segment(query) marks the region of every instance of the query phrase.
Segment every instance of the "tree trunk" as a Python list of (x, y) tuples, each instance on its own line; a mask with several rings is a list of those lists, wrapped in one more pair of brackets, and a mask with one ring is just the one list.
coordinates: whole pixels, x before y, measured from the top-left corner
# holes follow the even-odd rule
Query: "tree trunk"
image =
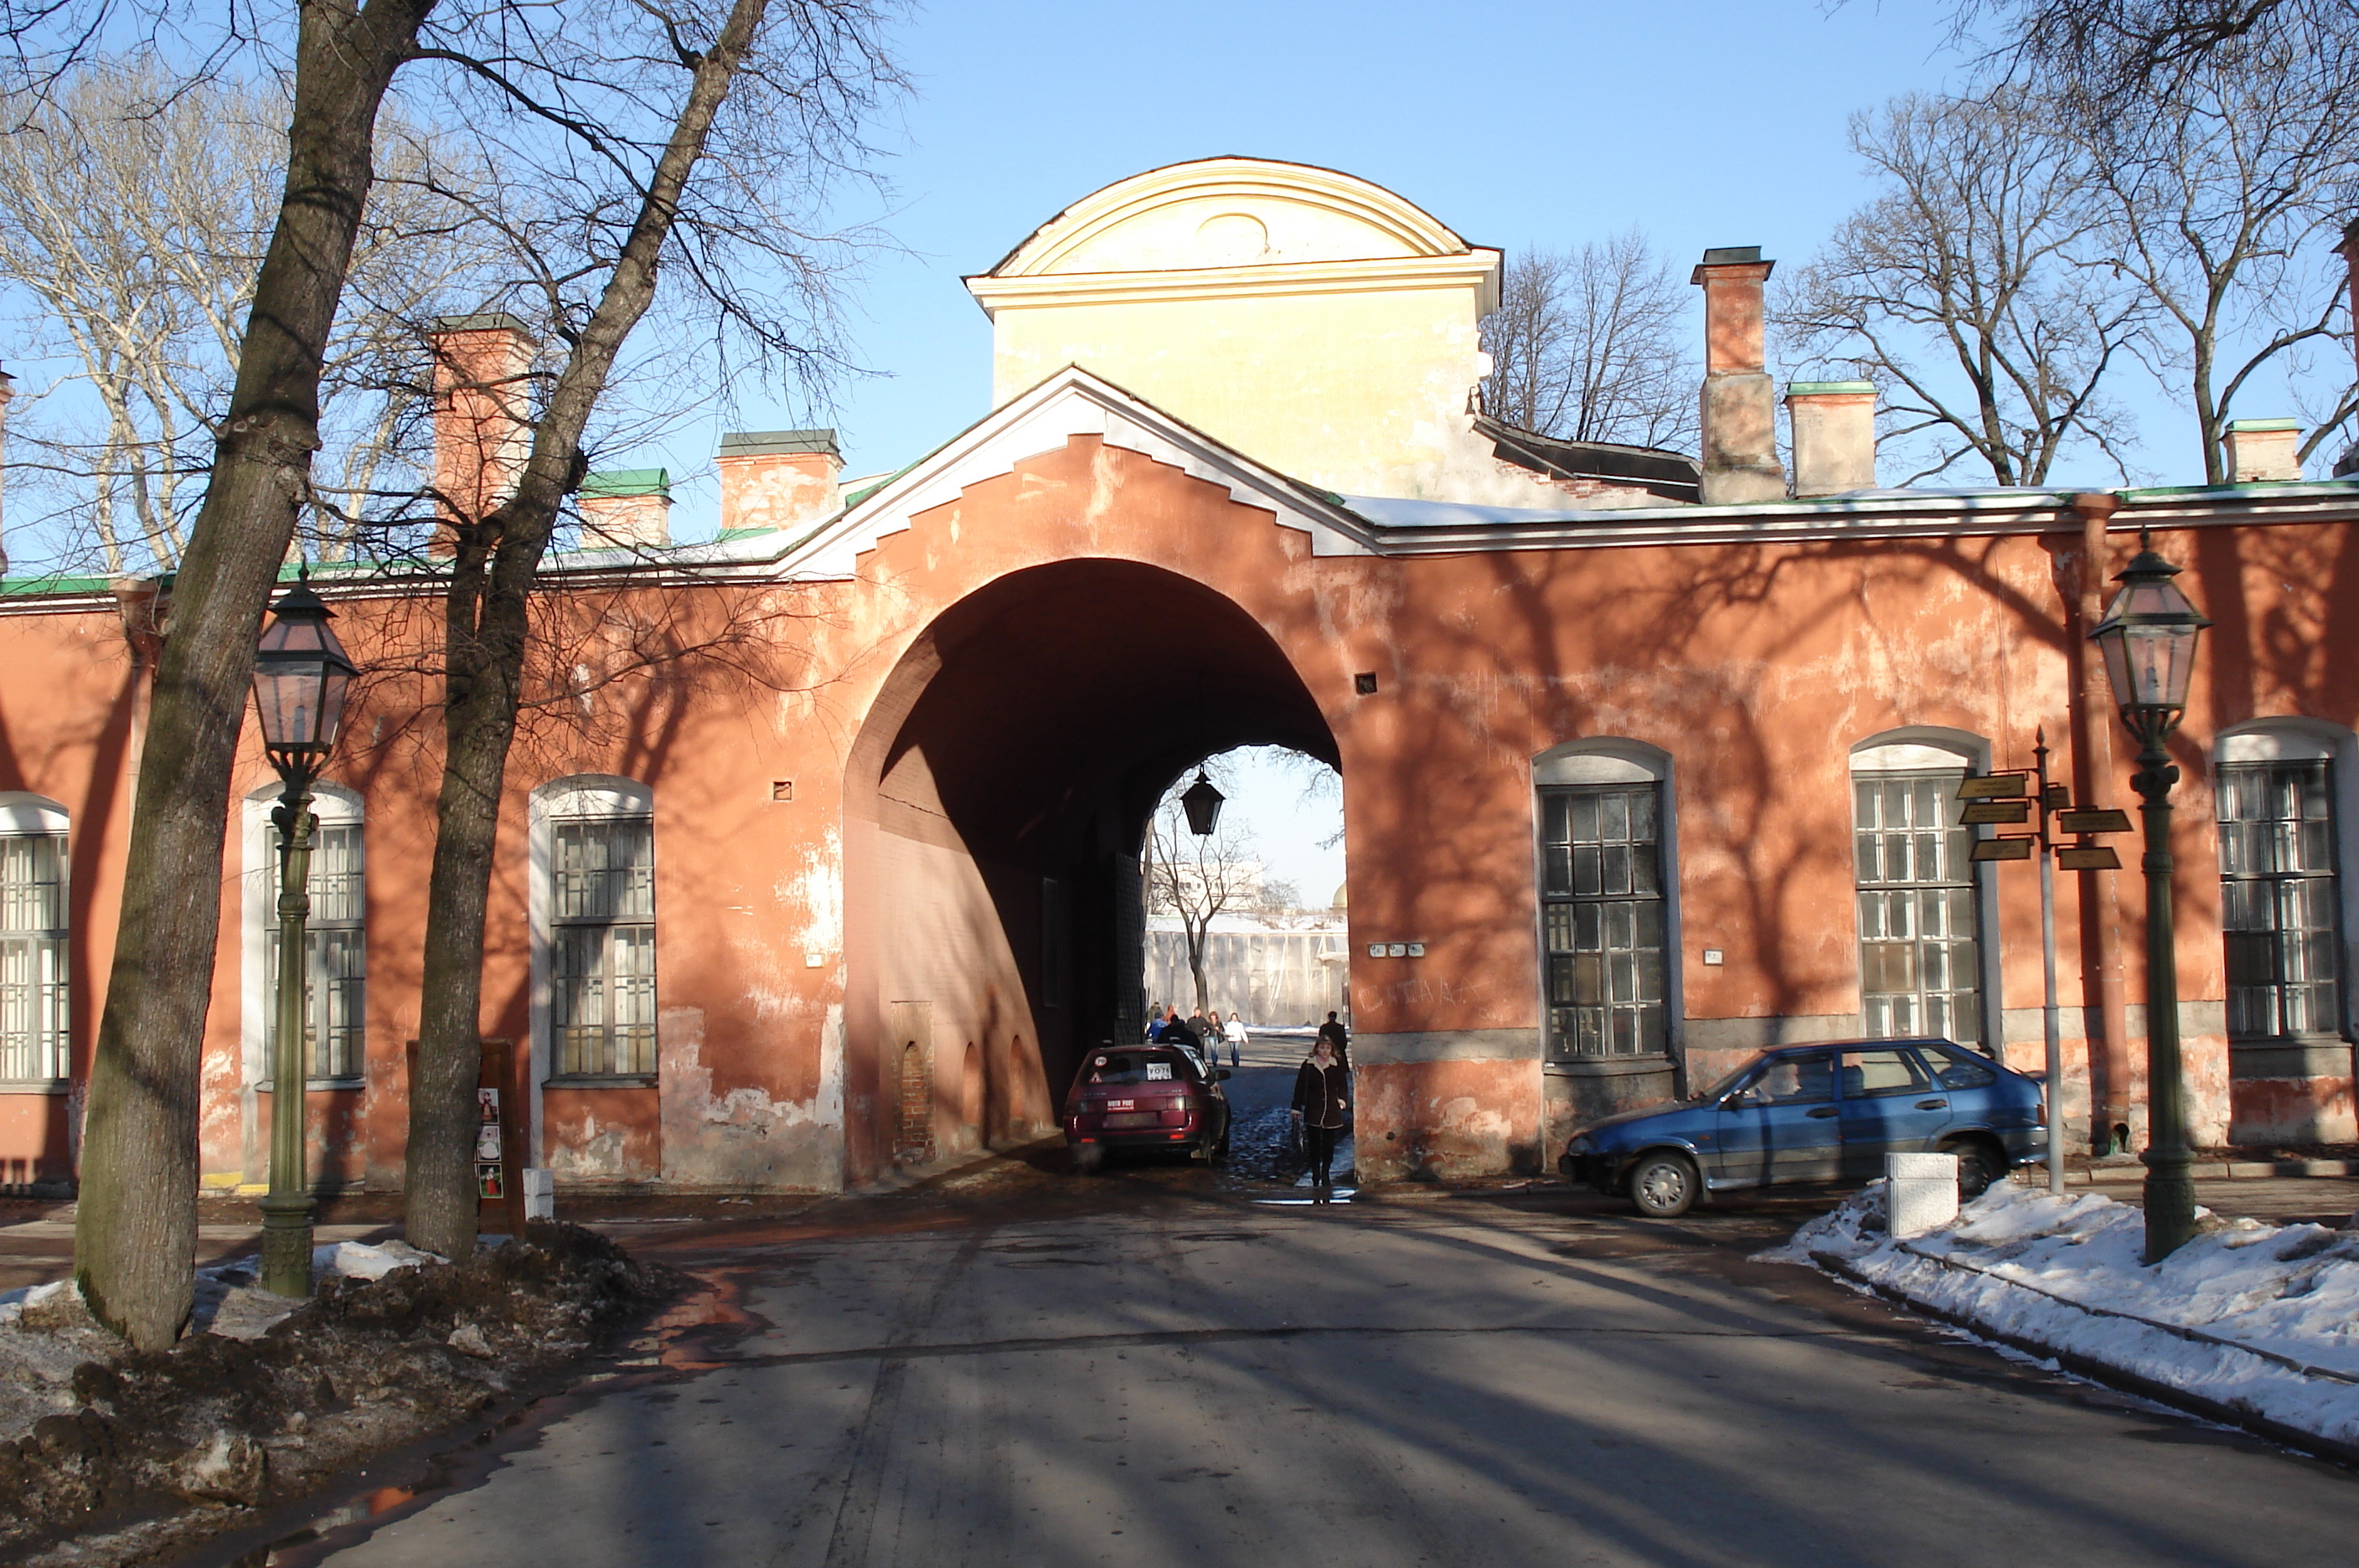
[[(435, 0), (311, 1), (301, 7), (285, 194), (249, 314), (235, 385), (204, 501), (175, 582), (136, 798), (114, 954), (91, 1073), (76, 1233), (75, 1275), (98, 1317), (145, 1350), (170, 1345), (192, 1310), (200, 1057), (213, 975), (229, 783), (261, 617), (295, 528), (317, 436), (320, 369), (373, 174), (373, 128), (380, 100)], [(280, 1097), (300, 1109), (300, 1086), (279, 1085)]]
[(658, 263), (677, 214), (677, 204), (766, 11), (768, 0), (736, 0), (712, 49), (697, 60), (690, 90), (614, 272), (556, 381), (515, 495), (478, 525), (462, 527), (461, 559), (446, 602), (446, 747), (424, 948), (418, 1067), (411, 1089), (407, 1173), (407, 1235), (412, 1244), (453, 1258), (471, 1255), (476, 1241), (477, 1199), (473, 1167), (480, 1049), (480, 993), (488, 894), (508, 756), (521, 700), (532, 585), (564, 500), (582, 478), (582, 437), (624, 342), (653, 299)]

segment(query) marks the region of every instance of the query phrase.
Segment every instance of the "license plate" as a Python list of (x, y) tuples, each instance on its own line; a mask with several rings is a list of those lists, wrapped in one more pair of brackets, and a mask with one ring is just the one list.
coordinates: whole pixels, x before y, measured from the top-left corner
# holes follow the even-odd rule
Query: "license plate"
[(1104, 1118), (1104, 1126), (1109, 1128), (1148, 1127), (1159, 1125), (1159, 1115), (1152, 1112), (1131, 1112), (1107, 1115)]

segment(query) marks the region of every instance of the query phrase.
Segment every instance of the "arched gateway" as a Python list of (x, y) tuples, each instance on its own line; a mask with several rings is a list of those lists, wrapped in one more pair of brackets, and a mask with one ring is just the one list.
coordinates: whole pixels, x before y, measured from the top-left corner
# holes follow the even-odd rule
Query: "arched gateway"
[[(1685, 1092), (1767, 1043), (1849, 1037), (1935, 1013), (2025, 1068), (2040, 1057), (2038, 916), (2029, 874), (1973, 859), (1948, 804), (1963, 773), (2027, 768), (2042, 733), (2082, 805), (2125, 804), (2125, 755), (2082, 649), (2107, 574), (2143, 527), (2215, 617), (2183, 731), (2179, 970), (2196, 1140), (2350, 1138), (2354, 1023), (2349, 757), (2359, 678), (2327, 628), (2359, 614), (2347, 558), (2359, 487), (2271, 473), (2212, 492), (1814, 492), (1811, 474), (1872, 475), (1866, 394), (1848, 384), (1794, 387), (1797, 495), (1784, 499), (1758, 314), (1768, 263), (1748, 247), (1705, 253), (1710, 359), (1702, 459), (1516, 431), (1473, 411), (1500, 260), (1397, 196), (1344, 174), (1266, 160), (1221, 158), (1139, 174), (1075, 203), (968, 286), (995, 324), (993, 409), (894, 475), (842, 484), (830, 430), (724, 436), (719, 540), (668, 547), (663, 470), (592, 476), (582, 501), (586, 550), (550, 563), (549, 613), (572, 629), (552, 698), (569, 715), (513, 755), (486, 954), (484, 1032), (530, 1044), (539, 1158), (565, 1189), (824, 1190), (1049, 1126), (1076, 1050), (1137, 1026), (1140, 826), (1180, 768), (1229, 745), (1274, 742), (1324, 758), (1343, 777), (1360, 1172), (1370, 1179), (1542, 1171), (1577, 1119)], [(65, 1173), (119, 896), (142, 664), (129, 650), (136, 584), (9, 583), (0, 613), (0, 795), (65, 804), (0, 829), (0, 1182)], [(370, 1186), (399, 1185), (432, 815), (431, 683), (386, 672), (358, 695), (334, 769), (366, 859), (339, 1049), (308, 1119)], [(2092, 1089), (2136, 1120), (2135, 970), (2108, 990), (2101, 955), (2136, 948), (2112, 872), (2060, 874), (2067, 1115), (2085, 1128)], [(200, 1156), (209, 1182), (258, 1180), (245, 942), (231, 907), (207, 1044)], [(389, 671), (419, 668), (431, 575), (349, 565), (314, 574), (354, 653)], [(439, 329), (450, 365), (508, 364), (522, 333), (506, 317), (467, 317)], [(2295, 811), (2320, 854), (2288, 867), (2244, 853)], [(2299, 950), (2253, 925), (2258, 887), (2304, 900)], [(454, 393), (446, 435), (484, 441)], [(1931, 766), (1905, 746), (1962, 736)], [(235, 788), (267, 781), (250, 746)]]

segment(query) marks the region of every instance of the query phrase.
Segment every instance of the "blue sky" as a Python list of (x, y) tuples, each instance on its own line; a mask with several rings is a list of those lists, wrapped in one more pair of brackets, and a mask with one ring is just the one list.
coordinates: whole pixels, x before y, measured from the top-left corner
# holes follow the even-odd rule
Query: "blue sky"
[[(901, 36), (916, 92), (886, 143), (897, 204), (882, 220), (908, 255), (880, 258), (857, 295), (852, 324), (864, 365), (877, 374), (844, 387), (829, 412), (747, 394), (734, 418), (749, 428), (815, 419), (839, 428), (850, 473), (891, 469), (922, 453), (987, 410), (989, 324), (962, 286), (1069, 203), (1129, 173), (1195, 158), (1236, 153), (1326, 165), (1373, 180), (1427, 208), (1473, 243), (1506, 248), (1577, 244), (1638, 225), (1677, 263), (1711, 245), (1762, 244), (1767, 256), (1798, 264), (1864, 193), (1844, 139), (1847, 115), (1902, 91), (1943, 86), (1961, 68), (1944, 46), (1944, 11), (1928, 0), (1860, 0), (1831, 10), (1817, 0), (1672, 0), (1648, 7), (1516, 4), (1456, 8), (1378, 0), (1353, 5), (1210, 1), (1183, 7), (1128, 8), (1036, 0), (1017, 6), (939, 6), (916, 16)], [(667, 463), (682, 478), (703, 467), (711, 449), (705, 425), (633, 462)], [(674, 522), (690, 536), (710, 528), (710, 483), (684, 488)]]

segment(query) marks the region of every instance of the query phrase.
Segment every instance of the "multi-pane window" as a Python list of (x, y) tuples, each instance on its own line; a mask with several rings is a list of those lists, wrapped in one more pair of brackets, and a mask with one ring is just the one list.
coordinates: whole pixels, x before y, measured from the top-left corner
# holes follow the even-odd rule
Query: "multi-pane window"
[(11, 833), (0, 837), (0, 1082), (49, 1082), (67, 1075), (68, 1013), (67, 941), (68, 936), (67, 844), (64, 834)]
[(1549, 1056), (1556, 1059), (1630, 1056), (1664, 1052), (1667, 1048), (1665, 929), (1658, 784), (1547, 788), (1540, 790), (1542, 854), (1541, 906)]
[(552, 1029), (556, 1072), (567, 1075), (653, 1074), (656, 1071), (656, 966), (652, 821), (647, 816), (558, 819), (550, 823)]
[(2330, 762), (2321, 759), (2223, 764), (2217, 791), (2227, 989), (2227, 1029), (2232, 1040), (2261, 1040), (2337, 1035), (2341, 1010), (2338, 900)]
[(1861, 773), (1854, 775), (1861, 969), (1865, 1032), (1877, 1038), (1940, 1037), (1965, 1043), (1984, 1040), (1976, 892), (1970, 861), (1972, 830), (1958, 825), (1960, 772)]
[[(305, 1040), (309, 1075), (315, 1079), (356, 1079), (364, 1072), (364, 1026), (365, 996), (364, 870), (362, 825), (354, 822), (323, 823), (314, 834), (307, 884), (310, 902), (306, 931)], [(266, 1045), (272, 1053), (277, 1048), (278, 949), (274, 924), (266, 935)]]

